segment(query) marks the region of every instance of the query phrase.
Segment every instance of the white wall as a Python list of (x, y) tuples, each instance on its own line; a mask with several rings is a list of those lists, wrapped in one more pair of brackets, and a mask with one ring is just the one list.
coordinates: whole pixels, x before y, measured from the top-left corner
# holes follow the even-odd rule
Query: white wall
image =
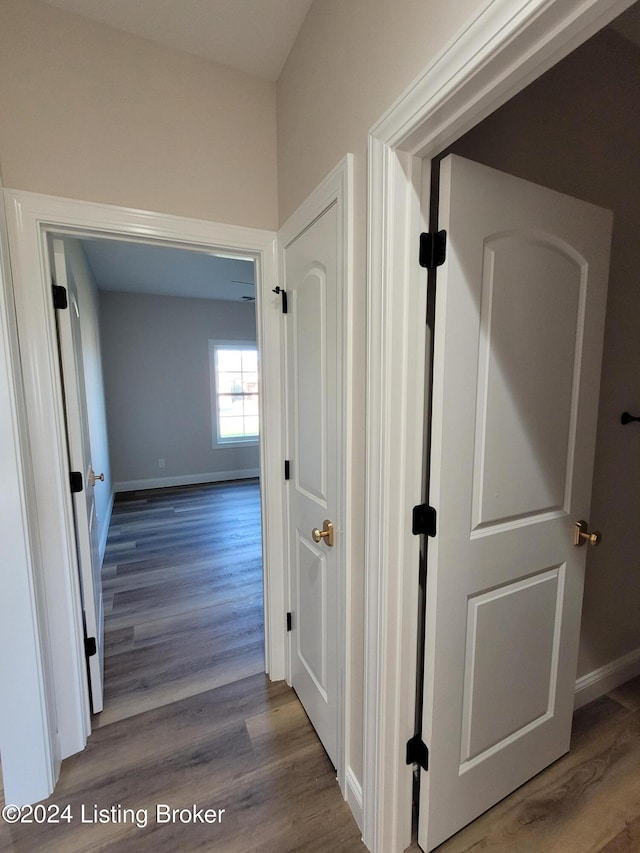
[(640, 546), (636, 533), (640, 509), (640, 428), (636, 425), (620, 426), (620, 413), (627, 409), (640, 415), (640, 337), (637, 326), (640, 315), (640, 289), (637, 278), (640, 267), (640, 159), (640, 111), (637, 106), (640, 89), (640, 49), (611, 31), (600, 33), (454, 145), (454, 152), (615, 211), (593, 494), (590, 526), (603, 532), (602, 544), (588, 553), (578, 676), (590, 673), (640, 649)]
[(81, 241), (68, 238), (64, 240), (68, 266), (76, 285), (79, 304), (84, 380), (93, 470), (98, 474), (104, 473), (105, 479), (96, 483), (95, 496), (101, 563), (104, 555), (113, 500), (113, 487), (109, 455), (100, 334), (98, 289), (84, 252)]
[[(208, 339), (256, 341), (255, 303), (233, 302), (100, 291), (100, 305), (104, 368), (111, 456), (116, 489), (161, 485), (169, 479), (182, 482), (200, 482), (233, 476), (255, 476), (259, 466), (258, 446), (212, 448)], [(159, 468), (158, 459), (165, 459), (165, 468)]]
[(275, 84), (113, 29), (35, 0), (1, 0), (0, 7), (0, 148), (5, 186), (13, 188), (267, 229), (277, 227)]

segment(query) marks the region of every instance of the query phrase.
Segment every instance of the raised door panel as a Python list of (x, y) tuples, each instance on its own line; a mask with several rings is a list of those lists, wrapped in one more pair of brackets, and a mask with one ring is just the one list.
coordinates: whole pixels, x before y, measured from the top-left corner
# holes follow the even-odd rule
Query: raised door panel
[(314, 543), (308, 541), (298, 533), (297, 562), (296, 568), (299, 580), (296, 607), (298, 618), (298, 629), (296, 633), (297, 653), (302, 664), (324, 701), (327, 697), (327, 558)]
[(321, 507), (327, 507), (327, 422), (326, 403), (327, 399), (326, 320), (326, 270), (318, 264), (314, 264), (302, 273), (301, 281), (293, 297), (293, 358), (295, 377), (295, 433), (294, 440), (296, 464), (294, 470), (296, 488), (304, 493)]
[(562, 565), (489, 591), (470, 596), (467, 605), (467, 630), (463, 706), (462, 745), (459, 772), (463, 773), (487, 759), (496, 751), (543, 722), (553, 711), (557, 673), (560, 617), (562, 606), (564, 569)]
[(513, 233), (486, 238), (481, 293), (475, 456), (473, 487), (473, 530), (479, 530), (519, 518), (530, 518), (555, 510), (568, 510), (568, 489), (575, 445), (576, 395), (579, 381), (581, 312), (584, 308), (585, 263), (571, 248), (545, 234)]

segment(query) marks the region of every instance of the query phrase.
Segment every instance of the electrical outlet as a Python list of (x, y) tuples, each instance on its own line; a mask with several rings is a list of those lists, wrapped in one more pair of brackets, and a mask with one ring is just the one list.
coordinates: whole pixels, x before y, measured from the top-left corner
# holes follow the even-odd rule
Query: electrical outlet
[(158, 461), (158, 464), (159, 468), (164, 468), (165, 466), (165, 460), (164, 458), (160, 458)]

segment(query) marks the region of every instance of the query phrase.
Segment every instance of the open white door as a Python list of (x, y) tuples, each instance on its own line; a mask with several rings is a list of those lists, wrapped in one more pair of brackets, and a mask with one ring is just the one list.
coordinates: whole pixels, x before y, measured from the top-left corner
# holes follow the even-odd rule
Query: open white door
[(421, 779), (419, 841), (424, 851), (432, 849), (568, 750), (571, 729), (586, 549), (574, 547), (574, 523), (589, 517), (612, 217), (610, 212), (452, 155), (441, 164), (439, 226), (447, 231), (447, 259), (437, 276), (430, 500), (437, 512), (437, 535), (428, 548), (423, 738), (429, 749), (429, 767)]
[(104, 632), (104, 618), (94, 488), (97, 479), (92, 469), (82, 350), (79, 303), (75, 283), (66, 262), (63, 239), (51, 238), (52, 264), (56, 286), (65, 288), (69, 308), (56, 311), (65, 407), (68, 448), (71, 471), (81, 473), (81, 490), (73, 493), (74, 518), (79, 569), (92, 714), (103, 710)]
[[(339, 646), (338, 591), (342, 527), (339, 515), (338, 479), (340, 475), (338, 443), (338, 408), (342, 390), (342, 375), (339, 371), (337, 260), (338, 232), (337, 204), (333, 203), (311, 224), (282, 246), (283, 272), (287, 303), (287, 408), (290, 466), (290, 481), (288, 485), (291, 624), (291, 682), (334, 765), (338, 763), (338, 666), (344, 651)], [(325, 520), (333, 524), (333, 530), (324, 530)]]

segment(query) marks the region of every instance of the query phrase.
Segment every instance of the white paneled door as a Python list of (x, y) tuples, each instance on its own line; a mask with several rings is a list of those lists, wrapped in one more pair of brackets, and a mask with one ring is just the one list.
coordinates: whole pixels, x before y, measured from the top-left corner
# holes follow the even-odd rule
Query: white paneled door
[(333, 203), (301, 233), (284, 247), (283, 254), (287, 302), (287, 396), (290, 467), (289, 498), (289, 554), (292, 618), (291, 649), (291, 682), (335, 767), (338, 759), (338, 622), (337, 618), (340, 521), (338, 514), (338, 411), (342, 382), (338, 369), (338, 324), (337, 261), (338, 226), (337, 205)]
[(589, 515), (612, 218), (610, 212), (452, 155), (441, 163), (439, 227), (447, 231), (447, 259), (437, 276), (430, 501), (437, 511), (437, 536), (429, 541), (428, 560), (423, 738), (429, 749), (429, 766), (421, 781), (419, 840), (424, 851), (432, 849), (569, 749), (586, 551), (573, 545), (576, 521), (598, 522)]
[(103, 710), (103, 677), (104, 665), (103, 646), (104, 620), (96, 511), (94, 493), (96, 479), (92, 468), (81, 339), (80, 308), (75, 283), (66, 262), (64, 241), (53, 237), (50, 242), (55, 285), (66, 289), (68, 308), (56, 311), (64, 397), (70, 470), (81, 474), (81, 490), (73, 493), (73, 506), (87, 656), (88, 672), (92, 714)]

